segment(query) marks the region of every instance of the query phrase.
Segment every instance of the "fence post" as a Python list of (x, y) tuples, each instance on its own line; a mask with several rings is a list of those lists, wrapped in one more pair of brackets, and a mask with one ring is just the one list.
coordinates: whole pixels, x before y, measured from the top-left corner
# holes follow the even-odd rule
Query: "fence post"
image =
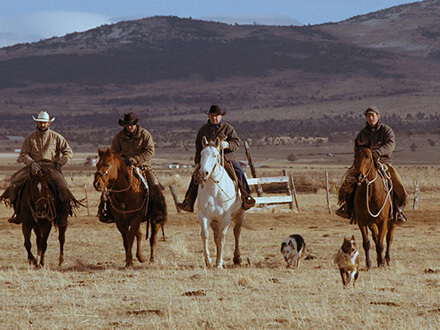
[(419, 189), (418, 182), (416, 179), (414, 182), (414, 197), (413, 206), (413, 210), (416, 211), (418, 207), (419, 195)]
[(289, 179), (291, 190), (293, 193), (293, 200), (294, 198), (296, 208), (299, 214), (299, 207), (297, 197), (296, 189), (294, 183), (294, 181), (292, 175), (289, 175)]
[[(246, 142), (244, 143), (245, 151), (246, 155), (251, 172), (251, 174), (253, 178), (257, 178), (257, 176), (255, 168), (253, 163), (249, 145), (248, 142)], [(260, 184), (259, 183), (256, 187), (257, 196), (260, 197), (263, 195), (263, 190)]]
[[(287, 185), (287, 194), (288, 196), (292, 196), (292, 202), (288, 204), (290, 208), (292, 212), (294, 208), (294, 203), (293, 199), (294, 201), (292, 190), (290, 184), (290, 182), (288, 182)], [(283, 176), (287, 176), (287, 171), (283, 169)]]
[(169, 187), (172, 195), (175, 206), (178, 213), (182, 212), (181, 211), (179, 207), (177, 206), (178, 202), (177, 195), (175, 189), (173, 185), (170, 185)]
[(328, 173), (326, 170), (325, 174), (325, 178), (326, 192), (327, 205), (329, 214), (332, 214), (330, 203), (329, 196), (329, 188), (328, 177)]
[(85, 199), (87, 211), (87, 215), (90, 216), (89, 207), (88, 199), (87, 186), (85, 183), (84, 186)]

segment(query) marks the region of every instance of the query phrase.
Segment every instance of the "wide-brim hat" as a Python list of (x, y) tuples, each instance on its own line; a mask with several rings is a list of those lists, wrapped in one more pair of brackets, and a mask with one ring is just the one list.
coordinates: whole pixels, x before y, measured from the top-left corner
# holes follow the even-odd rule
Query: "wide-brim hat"
[(209, 108), (211, 109), (207, 112), (204, 112), (209, 115), (211, 114), (216, 115), (226, 115), (227, 112), (226, 111), (222, 111), (220, 107), (217, 105), (213, 105)]
[(370, 106), (365, 110), (364, 114), (365, 116), (370, 113), (374, 113), (378, 115), (380, 115), (380, 113), (377, 107), (374, 106)]
[(36, 118), (33, 115), (32, 117), (34, 121), (39, 122), (48, 122), (50, 123), (54, 121), (56, 119), (54, 118), (51, 119), (49, 113), (45, 111), (41, 111)]
[(119, 119), (119, 125), (122, 126), (128, 126), (137, 124), (137, 123), (139, 119), (134, 113), (130, 112), (124, 114), (124, 118), (123, 119)]

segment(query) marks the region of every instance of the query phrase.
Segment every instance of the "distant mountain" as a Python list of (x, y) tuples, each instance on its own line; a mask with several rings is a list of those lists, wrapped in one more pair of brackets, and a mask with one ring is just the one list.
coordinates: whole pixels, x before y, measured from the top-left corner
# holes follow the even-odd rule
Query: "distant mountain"
[[(229, 25), (217, 22), (160, 16), (102, 26), (87, 31), (27, 44), (21, 44), (0, 49), (0, 128), (6, 132), (30, 123), (22, 122), (37, 110), (44, 109), (57, 113), (57, 122), (75, 135), (98, 127), (105, 130), (113, 129), (123, 111), (134, 111), (145, 118), (144, 122), (165, 136), (182, 136), (187, 133), (192, 142), (194, 131), (204, 118), (204, 111), (215, 102), (228, 110), (228, 120), (236, 122), (245, 134), (265, 134), (265, 130), (279, 129), (275, 134), (297, 134), (317, 135), (357, 129), (353, 124), (358, 122), (362, 109), (371, 104), (377, 105), (396, 120), (427, 120), (438, 117), (438, 100), (440, 88), (440, 30), (438, 26), (440, 0), (427, 0), (422, 2), (399, 6), (357, 17), (339, 23), (308, 26)], [(104, 131), (94, 131), (100, 137)]]
[(406, 55), (439, 58), (440, 46), (440, 0), (425, 0), (425, 1), (393, 7), (365, 15), (355, 17), (345, 21), (335, 24), (319, 26), (319, 28), (334, 35), (341, 41), (371, 49), (385, 50), (391, 52)]

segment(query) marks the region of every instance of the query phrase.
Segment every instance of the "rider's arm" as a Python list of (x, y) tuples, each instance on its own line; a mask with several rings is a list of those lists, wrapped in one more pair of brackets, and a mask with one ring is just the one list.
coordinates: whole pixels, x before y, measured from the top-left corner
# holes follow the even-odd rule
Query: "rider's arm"
[(34, 161), (31, 156), (31, 149), (32, 151), (30, 137), (29, 135), (28, 137), (26, 137), (22, 145), (20, 153), (17, 160), (18, 163), (23, 163), (27, 166), (30, 166)]
[(232, 151), (233, 152), (237, 150), (239, 148), (240, 144), (240, 140), (235, 130), (232, 126), (229, 126), (226, 133), (227, 133), (227, 137), (226, 139), (229, 144), (228, 150)]
[(139, 154), (132, 158), (134, 159), (136, 164), (141, 164), (147, 162), (149, 162), (154, 155), (155, 153), (155, 149), (153, 139), (151, 135), (148, 131), (144, 130), (141, 132), (142, 136), (142, 153)]
[(64, 166), (73, 156), (73, 152), (71, 148), (67, 142), (65, 138), (60, 135), (59, 135), (57, 144), (57, 148), (59, 152), (62, 156), (61, 157), (58, 161), (57, 163), (62, 166)]
[(390, 155), (391, 155), (395, 148), (395, 135), (393, 131), (390, 127), (386, 126), (383, 127), (383, 128), (381, 145), (376, 147), (373, 147), (373, 150), (377, 152), (379, 156)]

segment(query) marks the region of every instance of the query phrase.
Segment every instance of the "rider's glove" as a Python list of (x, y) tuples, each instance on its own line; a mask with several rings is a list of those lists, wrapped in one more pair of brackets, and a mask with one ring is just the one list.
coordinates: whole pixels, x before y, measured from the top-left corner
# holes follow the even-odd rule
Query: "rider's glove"
[(135, 162), (134, 158), (128, 157), (127, 156), (124, 160), (124, 161), (127, 166), (134, 166), (135, 164)]
[(41, 167), (37, 162), (33, 162), (30, 167), (31, 167), (31, 169), (33, 173), (37, 173), (41, 171)]
[(220, 147), (221, 149), (225, 149), (229, 148), (229, 143), (226, 141), (221, 141), (220, 143)]

